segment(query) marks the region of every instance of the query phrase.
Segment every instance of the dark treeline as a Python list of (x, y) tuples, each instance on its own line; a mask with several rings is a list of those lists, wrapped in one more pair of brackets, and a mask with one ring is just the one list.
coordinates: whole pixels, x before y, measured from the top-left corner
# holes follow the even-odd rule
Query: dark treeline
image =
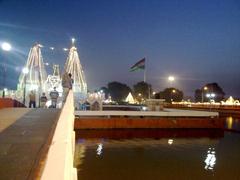
[[(106, 87), (102, 87), (98, 90), (102, 90), (105, 94), (105, 98), (107, 98), (111, 95), (112, 100), (117, 102), (119, 103), (124, 102), (128, 94), (131, 92), (133, 96), (138, 102), (142, 102), (142, 100), (150, 98), (161, 99), (165, 99), (166, 102), (172, 102), (170, 101), (178, 102), (182, 101), (184, 98), (184, 92), (174, 87), (172, 87), (166, 88), (161, 91), (154, 92), (152, 88), (151, 84), (142, 81), (137, 83), (133, 85), (133, 89), (126, 84), (119, 82), (115, 81), (113, 82), (109, 82)], [(224, 99), (225, 94), (222, 88), (216, 83), (208, 83), (198, 89), (195, 90), (195, 94), (194, 96), (195, 102), (208, 102), (212, 100), (216, 101), (214, 102), (219, 102)]]

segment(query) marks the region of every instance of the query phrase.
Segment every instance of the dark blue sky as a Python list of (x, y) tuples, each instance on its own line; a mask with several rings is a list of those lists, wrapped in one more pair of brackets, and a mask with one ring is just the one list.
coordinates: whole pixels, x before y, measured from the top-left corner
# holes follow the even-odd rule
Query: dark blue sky
[[(116, 80), (131, 85), (143, 79), (143, 72), (130, 73), (128, 68), (143, 57), (147, 58), (147, 81), (151, 83), (156, 91), (161, 90), (169, 86), (167, 79), (168, 75), (176, 75), (176, 81), (173, 85), (181, 89), (188, 95), (192, 95), (194, 90), (209, 82), (218, 82), (227, 94), (240, 97), (240, 69), (240, 1), (236, 0), (138, 0), (91, 0), (47, 0), (43, 1), (29, 0), (0, 0), (0, 41), (10, 41), (15, 48), (14, 52), (5, 53), (1, 52), (1, 60), (8, 61), (8, 85), (13, 87), (17, 82), (18, 73), (13, 73), (16, 67), (24, 65), (30, 46), (37, 41), (44, 45), (42, 52), (46, 61), (63, 65), (66, 59), (66, 55), (61, 48), (70, 46), (70, 38), (75, 36), (82, 64), (84, 68), (88, 85), (91, 90), (107, 84), (107, 82)], [(57, 49), (52, 53), (47, 47), (53, 46)]]

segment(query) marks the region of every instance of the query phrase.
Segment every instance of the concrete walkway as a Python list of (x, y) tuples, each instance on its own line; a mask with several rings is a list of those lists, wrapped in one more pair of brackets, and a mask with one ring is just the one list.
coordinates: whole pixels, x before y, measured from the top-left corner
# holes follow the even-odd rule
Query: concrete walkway
[(9, 108), (0, 110), (0, 175), (0, 179), (8, 180), (9, 179), (35, 179), (41, 171), (41, 164), (43, 164), (49, 145), (51, 141), (60, 112), (60, 109), (37, 109)]
[(16, 120), (20, 118), (25, 114), (31, 110), (32, 109), (26, 108), (14, 108), (14, 110), (13, 112), (13, 108), (5, 108), (0, 110), (0, 133), (5, 129), (15, 122)]

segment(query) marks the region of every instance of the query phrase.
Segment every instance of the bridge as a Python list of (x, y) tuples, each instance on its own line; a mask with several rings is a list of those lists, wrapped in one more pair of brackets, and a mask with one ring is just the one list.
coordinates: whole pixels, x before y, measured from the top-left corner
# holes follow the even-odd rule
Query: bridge
[(0, 175), (1, 179), (47, 179), (45, 180), (54, 179), (77, 179), (77, 175), (76, 170), (73, 166), (75, 139), (74, 126), (74, 111), (73, 94), (71, 90), (68, 96), (66, 102), (62, 108), (62, 109), (39, 109), (19, 108), (7, 108), (0, 111), (1, 120), (0, 121)]

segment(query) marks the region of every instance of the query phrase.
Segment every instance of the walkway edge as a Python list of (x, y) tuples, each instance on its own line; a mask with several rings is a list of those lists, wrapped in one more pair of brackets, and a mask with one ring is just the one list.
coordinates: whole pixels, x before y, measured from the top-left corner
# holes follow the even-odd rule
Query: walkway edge
[(68, 95), (67, 99), (62, 109), (54, 134), (48, 153), (46, 161), (41, 178), (43, 180), (55, 179), (59, 180), (63, 180), (67, 179), (72, 180), (77, 180), (77, 170), (73, 167), (74, 153), (75, 142), (74, 123), (74, 106), (73, 93), (71, 90)]

